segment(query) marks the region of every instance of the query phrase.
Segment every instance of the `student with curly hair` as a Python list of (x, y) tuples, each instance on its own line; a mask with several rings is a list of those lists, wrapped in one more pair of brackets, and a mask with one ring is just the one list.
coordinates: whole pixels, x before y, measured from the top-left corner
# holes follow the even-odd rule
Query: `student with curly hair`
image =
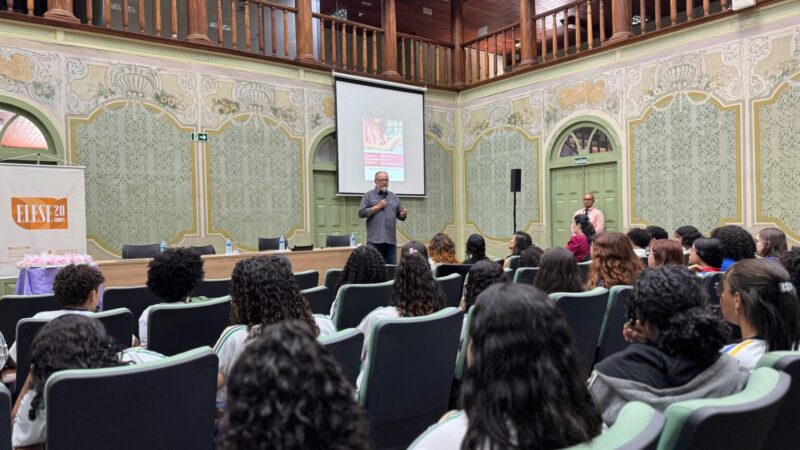
[(574, 217), (571, 228), (572, 234), (565, 248), (573, 253), (576, 262), (583, 262), (588, 260), (590, 256), (590, 244), (594, 239), (596, 234), (593, 226), (586, 215), (580, 214)]
[(455, 245), (452, 239), (445, 233), (436, 233), (428, 244), (429, 261), (433, 270), (437, 264), (458, 264), (460, 263), (456, 257)]
[(125, 350), (108, 335), (103, 324), (92, 318), (76, 314), (67, 314), (54, 319), (45, 325), (34, 339), (31, 349), (31, 371), (22, 389), (12, 412), (13, 421), (12, 444), (15, 448), (44, 443), (46, 426), (45, 419), (44, 387), (49, 377), (54, 373), (61, 370), (112, 367), (133, 363), (141, 363), (162, 359), (163, 355), (140, 349), (131, 349)]
[(519, 268), (526, 267), (539, 267), (542, 257), (545, 251), (536, 245), (532, 245), (524, 250), (520, 255), (519, 262)]
[(487, 259), (486, 253), (485, 240), (480, 234), (474, 233), (468, 237), (465, 246), (465, 255), (466, 257), (462, 263), (465, 264), (473, 264), (480, 260)]
[(765, 228), (759, 231), (756, 236), (756, 254), (761, 257), (766, 258), (777, 259), (788, 250), (787, 242), (785, 233), (777, 228), (771, 227), (769, 228)]
[[(235, 265), (231, 279), (231, 321), (234, 325), (228, 327), (223, 331), (214, 348), (219, 358), (219, 371), (222, 376), (222, 382), (226, 384), (232, 367), (247, 344), (260, 335), (271, 325), (288, 320), (299, 320), (304, 322), (315, 336), (320, 335), (320, 327), (316, 322), (319, 318), (314, 316), (307, 301), (300, 292), (292, 272), (275, 256), (261, 255), (242, 260)], [(224, 389), (219, 389), (217, 396), (217, 403), (224, 401), (225, 393)]]
[(704, 277), (712, 273), (720, 272), (720, 266), (722, 265), (723, 255), (722, 245), (718, 239), (712, 238), (699, 238), (693, 243), (689, 253), (689, 269)]
[(556, 292), (584, 292), (585, 286), (582, 275), (572, 253), (565, 249), (559, 247), (555, 247), (547, 250), (544, 254), (536, 276), (534, 280), (533, 286), (548, 294)]
[(631, 285), (644, 268), (640, 259), (635, 254), (631, 243), (626, 235), (618, 232), (606, 232), (598, 236), (592, 247), (591, 254), (592, 263), (589, 269), (587, 289), (601, 286), (609, 289), (616, 285)]
[(733, 225), (727, 225), (725, 226), (716, 228), (711, 232), (710, 237), (718, 239), (721, 242), (723, 250), (723, 262), (720, 268), (724, 272), (734, 263), (743, 259), (755, 258), (756, 250), (756, 243), (752, 236), (748, 231), (741, 227)]
[(665, 229), (659, 226), (652, 225), (645, 228), (651, 235), (653, 240), (669, 239), (669, 235)]
[(743, 339), (741, 343), (728, 345), (722, 350), (736, 359), (749, 370), (753, 370), (759, 359), (767, 352), (785, 350), (796, 350), (800, 339), (800, 304), (795, 286), (791, 283), (789, 274), (777, 261), (765, 259), (747, 259), (735, 263), (726, 273), (718, 290), (720, 294), (720, 305), (724, 319), (740, 327)]
[(648, 250), (653, 239), (651, 235), (646, 229), (640, 228), (632, 228), (626, 234), (634, 246), (635, 255), (641, 258), (646, 258), (648, 255)]
[[(161, 299), (163, 303), (182, 303), (190, 301), (191, 293), (204, 277), (203, 261), (200, 255), (187, 248), (169, 248), (157, 254), (148, 264), (147, 279), (146, 285), (151, 292)], [(138, 320), (139, 336), (142, 347), (147, 348), (148, 319), (152, 306), (148, 306), (142, 313)]]
[(695, 227), (691, 225), (686, 225), (679, 227), (675, 230), (673, 240), (679, 242), (683, 248), (684, 254), (688, 254), (689, 250), (694, 242), (696, 240), (703, 237), (702, 233)]
[(245, 348), (230, 373), (225, 415), (221, 423), (218, 444), (219, 450), (246, 450), (262, 448), (298, 449), (365, 450), (373, 448), (367, 415), (354, 399), (353, 388), (343, 376), (334, 357), (318, 343), (314, 335), (304, 323), (297, 321), (283, 321), (267, 328)]
[(591, 440), (601, 432), (602, 422), (582, 375), (570, 327), (555, 303), (540, 291), (527, 285), (506, 283), (491, 286), (477, 298), (469, 328), (470, 343), (466, 357), (467, 366), (460, 392), (460, 403), (463, 410), (449, 413), (437, 424), (431, 427), (410, 446), (413, 450), (482, 449), (555, 449), (568, 447)]
[(460, 307), (465, 313), (469, 311), (480, 293), (493, 284), (502, 281), (506, 281), (505, 271), (496, 262), (489, 260), (483, 260), (473, 265), (468, 274), (464, 289), (464, 293)]
[(738, 392), (745, 386), (749, 372), (728, 355), (719, 351), (730, 336), (730, 328), (718, 315), (707, 306), (708, 296), (701, 279), (683, 266), (666, 266), (645, 270), (637, 279), (627, 305), (628, 322), (622, 332), (631, 345), (623, 351), (612, 355), (595, 365), (588, 387), (603, 413), (603, 421), (612, 425), (624, 403), (636, 400), (646, 403), (662, 412), (672, 403), (691, 399), (723, 397)]
[(782, 264), (789, 274), (792, 282), (795, 287), (800, 289), (800, 247), (794, 246), (779, 258), (780, 263)]
[(648, 257), (648, 267), (657, 267), (667, 265), (683, 265), (684, 263), (682, 246), (676, 241), (672, 240), (660, 239), (652, 242), (650, 246), (650, 251)]
[(331, 317), (335, 309), (336, 304), (335, 300), (339, 290), (343, 286), (349, 284), (368, 284), (379, 283), (387, 281), (387, 275), (385, 261), (379, 252), (371, 246), (359, 246), (352, 251), (339, 277), (334, 290), (331, 294), (334, 298), (330, 312)]

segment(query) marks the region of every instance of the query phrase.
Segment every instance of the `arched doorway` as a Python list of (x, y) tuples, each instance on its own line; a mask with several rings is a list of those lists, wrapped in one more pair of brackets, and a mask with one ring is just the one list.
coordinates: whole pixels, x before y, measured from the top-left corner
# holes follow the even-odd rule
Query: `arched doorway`
[(564, 245), (571, 235), (571, 222), (573, 215), (578, 209), (583, 208), (582, 199), (584, 193), (591, 192), (595, 195), (596, 201), (595, 206), (605, 214), (605, 231), (619, 231), (621, 222), (621, 179), (619, 171), (619, 164), (621, 149), (617, 139), (603, 126), (598, 123), (582, 121), (568, 126), (555, 141), (547, 161), (550, 193), (549, 210), (550, 223), (549, 236), (551, 245)]
[(34, 111), (26, 109), (26, 105), (16, 102), (18, 104), (6, 103), (0, 97), (0, 159), (10, 162), (28, 163), (54, 164), (64, 160), (63, 150), (57, 135), (53, 131), (52, 124), (42, 121)]
[(360, 197), (337, 195), (337, 149), (335, 133), (331, 133), (320, 140), (313, 154), (311, 188), (312, 195), (311, 208), (312, 240), (315, 247), (320, 248), (325, 247), (326, 235), (345, 235), (355, 232), (359, 243), (365, 243), (365, 227), (363, 219), (358, 218), (358, 209), (360, 202)]

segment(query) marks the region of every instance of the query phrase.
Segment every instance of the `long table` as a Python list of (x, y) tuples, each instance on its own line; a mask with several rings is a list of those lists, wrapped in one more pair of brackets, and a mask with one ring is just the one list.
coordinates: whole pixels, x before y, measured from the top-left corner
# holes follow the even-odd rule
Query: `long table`
[[(326, 270), (330, 268), (343, 268), (349, 256), (353, 249), (349, 247), (339, 247), (335, 248), (316, 249), (309, 251), (278, 251), (250, 252), (227, 255), (203, 255), (205, 278), (230, 278), (233, 268), (238, 261), (254, 256), (280, 254), (287, 256), (292, 263), (292, 268), (294, 272), (309, 270), (317, 270), (319, 274), (319, 284), (323, 283)], [(150, 259), (129, 259), (125, 260), (96, 261), (105, 278), (104, 287), (131, 286), (145, 285), (147, 278), (147, 267)]]

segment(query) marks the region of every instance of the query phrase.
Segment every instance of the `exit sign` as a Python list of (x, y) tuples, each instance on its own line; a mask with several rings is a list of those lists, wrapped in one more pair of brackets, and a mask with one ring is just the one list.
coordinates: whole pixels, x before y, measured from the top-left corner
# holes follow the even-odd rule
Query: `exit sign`
[(191, 140), (194, 141), (204, 142), (208, 142), (209, 138), (207, 133), (191, 133)]
[(587, 165), (588, 163), (588, 157), (582, 156), (584, 157), (580, 157), (574, 158), (573, 163), (574, 166)]

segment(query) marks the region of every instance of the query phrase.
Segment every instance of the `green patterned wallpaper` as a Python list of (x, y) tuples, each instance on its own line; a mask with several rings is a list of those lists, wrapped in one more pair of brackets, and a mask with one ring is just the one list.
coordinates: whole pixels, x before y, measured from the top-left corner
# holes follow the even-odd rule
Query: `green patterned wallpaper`
[(739, 107), (722, 108), (715, 101), (700, 100), (694, 95), (678, 94), (659, 101), (642, 119), (631, 124), (632, 182), (632, 196), (633, 222), (645, 222), (673, 230), (682, 225), (691, 224), (706, 232), (717, 226), (722, 219), (736, 219), (740, 216), (739, 175)]
[(793, 234), (795, 239), (800, 239), (800, 204), (797, 200), (798, 186), (798, 175), (800, 171), (800, 161), (797, 140), (800, 133), (800, 123), (797, 119), (800, 114), (800, 87), (795, 83), (785, 85), (775, 100), (769, 100), (763, 104), (755, 106), (757, 136), (756, 151), (757, 177), (756, 181), (759, 201), (757, 215), (761, 221), (778, 220), (784, 227), (784, 231)]
[(465, 152), (466, 164), (467, 221), (473, 223), (486, 236), (502, 239), (512, 233), (513, 194), (509, 191), (510, 183), (510, 168), (522, 168), (522, 190), (517, 196), (517, 218), (518, 228), (525, 228), (527, 223), (540, 221), (539, 194), (539, 145), (538, 140), (527, 138), (523, 131), (504, 127), (488, 132), (482, 136), (472, 149)]
[(100, 109), (86, 120), (72, 121), (73, 150), (77, 163), (85, 166), (87, 235), (111, 253), (119, 254), (123, 243), (142, 244), (159, 242), (163, 240), (177, 241), (182, 234), (195, 231), (194, 156), (187, 132), (176, 125), (170, 117), (155, 107), (136, 102), (126, 102)]
[(447, 151), (437, 139), (427, 136), (425, 142), (425, 158), (426, 198), (403, 198), (402, 203), (410, 212), (405, 222), (399, 222), (400, 232), (411, 239), (426, 241), (450, 223), (454, 223), (453, 198), (453, 159), (451, 151)]
[(282, 129), (267, 123), (264, 117), (254, 114), (241, 120), (232, 120), (219, 132), (214, 134), (208, 147), (207, 173), (209, 182), (209, 227), (211, 232), (223, 232), (241, 247), (255, 249), (259, 237), (272, 237), (289, 234), (290, 229), (303, 227), (303, 214), (302, 141), (288, 136)]

